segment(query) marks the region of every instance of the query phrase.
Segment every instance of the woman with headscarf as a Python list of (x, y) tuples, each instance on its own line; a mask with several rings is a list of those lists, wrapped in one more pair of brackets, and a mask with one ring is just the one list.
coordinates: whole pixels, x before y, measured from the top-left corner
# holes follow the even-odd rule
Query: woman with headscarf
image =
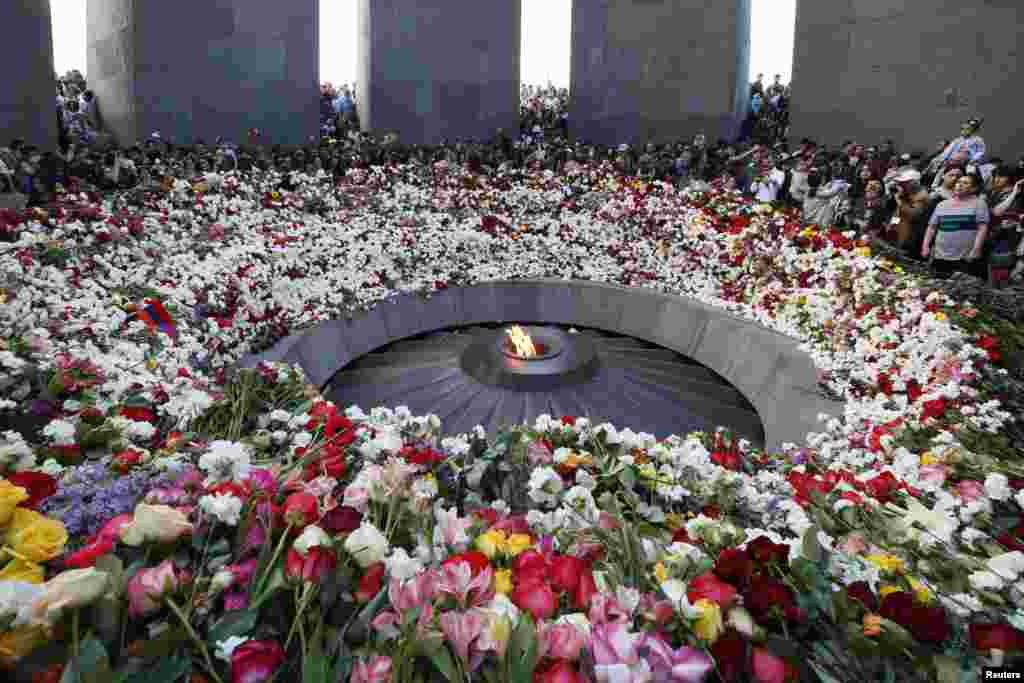
[(972, 274), (983, 278), (987, 276), (981, 259), (988, 233), (991, 216), (987, 202), (977, 194), (982, 182), (975, 174), (968, 174), (959, 178), (954, 189), (954, 197), (939, 204), (931, 216), (921, 249), (921, 257), (932, 259), (933, 268), (939, 276), (945, 278), (958, 271)]

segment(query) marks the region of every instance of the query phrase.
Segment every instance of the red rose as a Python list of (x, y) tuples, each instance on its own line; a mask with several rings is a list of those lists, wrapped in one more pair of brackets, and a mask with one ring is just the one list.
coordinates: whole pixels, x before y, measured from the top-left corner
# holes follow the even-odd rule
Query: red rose
[(280, 644), (275, 640), (250, 640), (238, 646), (231, 655), (231, 669), (232, 683), (266, 683), (285, 660), (285, 654)]
[(726, 548), (721, 551), (714, 568), (714, 573), (723, 580), (733, 583), (744, 583), (753, 575), (754, 565), (749, 550), (743, 550), (736, 548)]
[(719, 604), (724, 609), (730, 607), (737, 595), (737, 589), (730, 584), (723, 581), (711, 573), (706, 573), (691, 581), (687, 595), (692, 604), (701, 599), (708, 599)]
[(156, 416), (154, 412), (148, 408), (142, 407), (125, 407), (120, 410), (121, 415), (135, 421), (143, 421), (152, 423), (156, 421)]
[(788, 564), (790, 548), (787, 544), (777, 544), (773, 542), (768, 538), (764, 536), (760, 536), (747, 544), (747, 550), (756, 562), (767, 563), (773, 561), (782, 564)]
[(519, 583), (514, 587), (510, 597), (513, 603), (518, 607), (531, 613), (536, 622), (551, 617), (558, 605), (558, 599), (555, 593), (546, 582), (533, 580), (525, 583)]
[(773, 608), (779, 608), (788, 620), (796, 619), (800, 616), (795, 604), (791, 591), (781, 580), (759, 575), (752, 578), (749, 590), (744, 597), (744, 604), (755, 618), (760, 619), (768, 617)]
[(940, 398), (924, 402), (922, 414), (920, 420), (923, 422), (928, 419), (933, 418), (939, 418), (943, 416), (946, 410), (946, 402), (944, 398)]
[(599, 592), (595, 579), (591, 570), (587, 567), (580, 575), (573, 597), (573, 604), (574, 608), (582, 610), (589, 610), (590, 605), (594, 595)]
[(357, 601), (361, 603), (367, 603), (377, 595), (381, 589), (386, 567), (383, 562), (377, 562), (368, 567), (358, 586), (356, 593)]
[(1024, 650), (1024, 632), (1014, 628), (1007, 624), (971, 624), (969, 628), (970, 637), (976, 649), (982, 651), (997, 649), (1007, 651), (1015, 651)]
[(737, 631), (730, 629), (715, 641), (710, 650), (715, 660), (716, 666), (722, 680), (726, 683), (736, 683), (745, 678), (747, 667), (746, 642)]
[(740, 470), (741, 459), (737, 452), (730, 451), (715, 451), (710, 455), (711, 460), (723, 468), (735, 471)]
[(886, 471), (871, 479), (864, 482), (867, 493), (876, 499), (880, 502), (887, 502), (891, 497), (900, 487), (900, 483), (891, 472)]
[(471, 574), (474, 578), (487, 567), (490, 563), (486, 555), (478, 551), (470, 551), (451, 556), (442, 563), (442, 567), (456, 564), (460, 562), (465, 562), (470, 565), (471, 570)]
[[(308, 582), (320, 584), (329, 572), (333, 572), (337, 565), (337, 559), (335, 554), (331, 549), (319, 546), (310, 547), (305, 556), (293, 548), (289, 550), (286, 558), (284, 572), (286, 578), (299, 582)], [(377, 566), (373, 564), (368, 571), (368, 575)], [(381, 566), (381, 577), (383, 574), (383, 564), (378, 562)], [(377, 589), (379, 590), (380, 582), (378, 578)]]
[(576, 557), (568, 555), (560, 555), (553, 560), (551, 564), (550, 577), (551, 582), (557, 591), (570, 593), (574, 592), (579, 581), (580, 575), (585, 567), (584, 563)]
[(875, 612), (878, 608), (878, 602), (877, 598), (872, 592), (868, 583), (864, 581), (860, 581), (849, 584), (846, 590), (849, 598), (859, 601), (868, 611)]
[(913, 621), (914, 596), (910, 592), (904, 591), (896, 591), (888, 594), (882, 599), (879, 614), (883, 617), (891, 620), (899, 624), (908, 628)]
[(334, 507), (326, 513), (320, 521), (320, 526), (327, 531), (334, 533), (349, 533), (357, 529), (361, 524), (363, 514), (353, 507), (343, 505)]
[(36, 509), (41, 502), (57, 492), (57, 483), (55, 478), (42, 472), (35, 472), (27, 471), (13, 473), (5, 477), (14, 485), (25, 489), (29, 497), (18, 505), (30, 509)]
[(576, 419), (576, 417), (566, 415), (561, 417), (561, 421), (563, 425), (570, 426), (574, 426)]
[(316, 497), (311, 494), (303, 492), (290, 494), (285, 501), (283, 507), (285, 520), (288, 524), (300, 527), (315, 523), (319, 517), (319, 510)]
[(916, 605), (912, 613), (912, 621), (910, 629), (915, 638), (920, 641), (930, 643), (940, 643), (946, 640), (950, 634), (950, 628), (946, 618), (946, 613), (943, 607), (936, 606)]

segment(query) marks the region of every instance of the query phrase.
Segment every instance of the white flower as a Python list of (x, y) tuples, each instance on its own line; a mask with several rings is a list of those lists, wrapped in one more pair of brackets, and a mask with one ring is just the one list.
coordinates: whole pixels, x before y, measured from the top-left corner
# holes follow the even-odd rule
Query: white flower
[(7, 623), (15, 618), (22, 612), (31, 606), (34, 602), (43, 592), (43, 586), (22, 581), (0, 581), (0, 623)]
[(217, 494), (203, 496), (199, 501), (200, 508), (205, 512), (213, 516), (223, 523), (232, 526), (236, 526), (240, 520), (240, 514), (243, 503), (241, 499), (229, 493), (215, 493)]
[(332, 538), (321, 527), (314, 525), (308, 525), (294, 542), (293, 547), (297, 552), (304, 556), (308, 553), (309, 549), (316, 546), (329, 547), (332, 545)]
[(947, 596), (940, 593), (939, 598), (940, 602), (948, 609), (961, 618), (968, 618), (974, 613), (982, 611), (985, 605), (976, 597), (970, 594), (960, 593)]
[(226, 662), (230, 662), (234, 651), (240, 646), (252, 639), (238, 636), (231, 636), (226, 639), (217, 642), (215, 654), (217, 658)]
[(71, 423), (60, 419), (49, 422), (42, 431), (43, 435), (52, 441), (56, 446), (67, 446), (75, 443), (76, 427)]
[(687, 595), (687, 587), (686, 583), (678, 579), (671, 578), (660, 584), (661, 590), (672, 603), (677, 612), (685, 618), (690, 619), (696, 618), (701, 614), (700, 610), (694, 607), (690, 602)]
[(277, 409), (269, 413), (269, 420), (272, 422), (287, 424), (291, 420), (292, 416), (288, 411)]
[(984, 483), (985, 491), (989, 498), (999, 501), (1005, 501), (1010, 499), (1013, 495), (1013, 491), (1010, 487), (1008, 478), (1004, 475), (1000, 473), (991, 473), (987, 475)]
[(1024, 570), (1024, 552), (1018, 551), (1013, 551), (990, 558), (987, 563), (990, 570), (1002, 578), (1009, 582), (1015, 581)]
[(979, 591), (990, 590), (1001, 590), (1005, 584), (1004, 580), (997, 574), (990, 571), (978, 571), (971, 573), (968, 577), (968, 581), (974, 589)]
[(54, 459), (50, 458), (44, 462), (40, 469), (44, 473), (54, 477), (60, 477), (66, 468)]
[(218, 570), (211, 579), (210, 588), (212, 592), (219, 593), (225, 590), (233, 584), (235, 579), (235, 576), (233, 572), (225, 567)]
[(1022, 489), (1017, 492), (1015, 499), (1018, 506), (1022, 509), (1024, 509), (1024, 489)]
[(592, 526), (599, 520), (600, 511), (589, 489), (579, 486), (575, 486), (567, 491), (563, 499), (563, 505), (567, 512), (567, 516), (574, 527), (581, 528)]
[(126, 432), (128, 437), (134, 440), (141, 441), (145, 441), (150, 440), (157, 431), (155, 427), (148, 422), (142, 421), (131, 421), (127, 428)]
[(251, 468), (251, 458), (248, 448), (242, 443), (223, 440), (218, 440), (210, 443), (209, 450), (200, 457), (198, 465), (207, 475), (204, 485), (208, 487), (224, 481), (241, 481), (247, 477)]
[(385, 561), (388, 573), (392, 578), (396, 578), (404, 581), (413, 577), (420, 573), (424, 569), (424, 564), (420, 559), (409, 556), (406, 550), (402, 548), (396, 548)]
[(552, 467), (539, 467), (532, 470), (528, 484), (528, 494), (535, 502), (541, 505), (555, 505), (558, 501), (557, 494), (561, 492), (564, 486), (561, 476)]
[(394, 454), (399, 452), (403, 446), (403, 442), (400, 434), (390, 429), (379, 429), (375, 437), (361, 445), (359, 450), (363, 456), (375, 461), (382, 454)]
[(375, 563), (383, 561), (389, 549), (388, 539), (372, 524), (364, 521), (359, 528), (352, 532), (345, 541), (344, 547), (347, 552), (352, 555), (358, 564), (364, 569)]

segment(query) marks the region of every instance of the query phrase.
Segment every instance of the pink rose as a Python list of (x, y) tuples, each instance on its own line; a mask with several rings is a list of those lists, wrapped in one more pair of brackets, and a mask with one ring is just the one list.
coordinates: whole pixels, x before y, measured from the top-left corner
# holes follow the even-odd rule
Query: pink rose
[(145, 616), (158, 610), (165, 595), (172, 593), (179, 587), (179, 580), (171, 560), (166, 560), (159, 565), (151, 568), (144, 568), (135, 573), (129, 582), (127, 588), (129, 603), (129, 615), (134, 616)]
[(929, 464), (921, 467), (919, 471), (919, 475), (922, 480), (928, 482), (941, 486), (953, 471), (950, 466), (942, 464)]

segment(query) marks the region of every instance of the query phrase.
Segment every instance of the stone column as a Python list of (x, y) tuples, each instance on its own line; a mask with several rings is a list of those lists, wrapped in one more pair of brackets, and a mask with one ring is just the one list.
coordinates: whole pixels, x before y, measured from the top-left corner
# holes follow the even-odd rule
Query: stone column
[(20, 138), (45, 150), (55, 149), (57, 138), (56, 105), (56, 89), (52, 43), (51, 9), (49, 0), (10, 0), (5, 3), (0, 24), (0, 62), (5, 70), (4, 85), (0, 91), (0, 146), (7, 146), (13, 139)]
[(444, 139), (492, 139), (499, 127), (514, 135), (518, 129), (521, 14), (521, 0), (419, 0), (415, 3), (401, 0), (359, 0), (360, 31), (358, 101), (362, 129), (381, 133), (398, 132), (402, 143), (437, 143)]
[(976, 115), (985, 119), (981, 132), (992, 155), (1003, 155), (1008, 162), (1024, 150), (1024, 129), (1020, 124), (1021, 25), (1024, 20), (1024, 6), (1014, 0), (989, 0), (982, 2), (948, 2), (940, 0), (875, 0), (871, 2), (798, 0), (791, 122), (791, 135), (796, 138), (810, 137), (831, 146), (852, 138), (872, 145), (890, 137), (903, 147), (931, 151), (940, 139), (957, 137), (961, 122)]
[(210, 144), (218, 135), (236, 142), (244, 142), (248, 128), (259, 128), (266, 142), (295, 144), (319, 133), (319, 0), (294, 0), (286, 3), (245, 0), (180, 0), (176, 2), (143, 2), (136, 0), (87, 0), (88, 62), (87, 78), (98, 99), (101, 120), (122, 144), (130, 144), (156, 131), (181, 144), (200, 139)]
[(574, 138), (605, 144), (628, 143), (677, 139), (704, 132), (710, 143), (719, 137), (735, 138), (749, 109), (750, 0), (726, 0), (710, 3), (693, 0), (573, 0), (570, 130)]

